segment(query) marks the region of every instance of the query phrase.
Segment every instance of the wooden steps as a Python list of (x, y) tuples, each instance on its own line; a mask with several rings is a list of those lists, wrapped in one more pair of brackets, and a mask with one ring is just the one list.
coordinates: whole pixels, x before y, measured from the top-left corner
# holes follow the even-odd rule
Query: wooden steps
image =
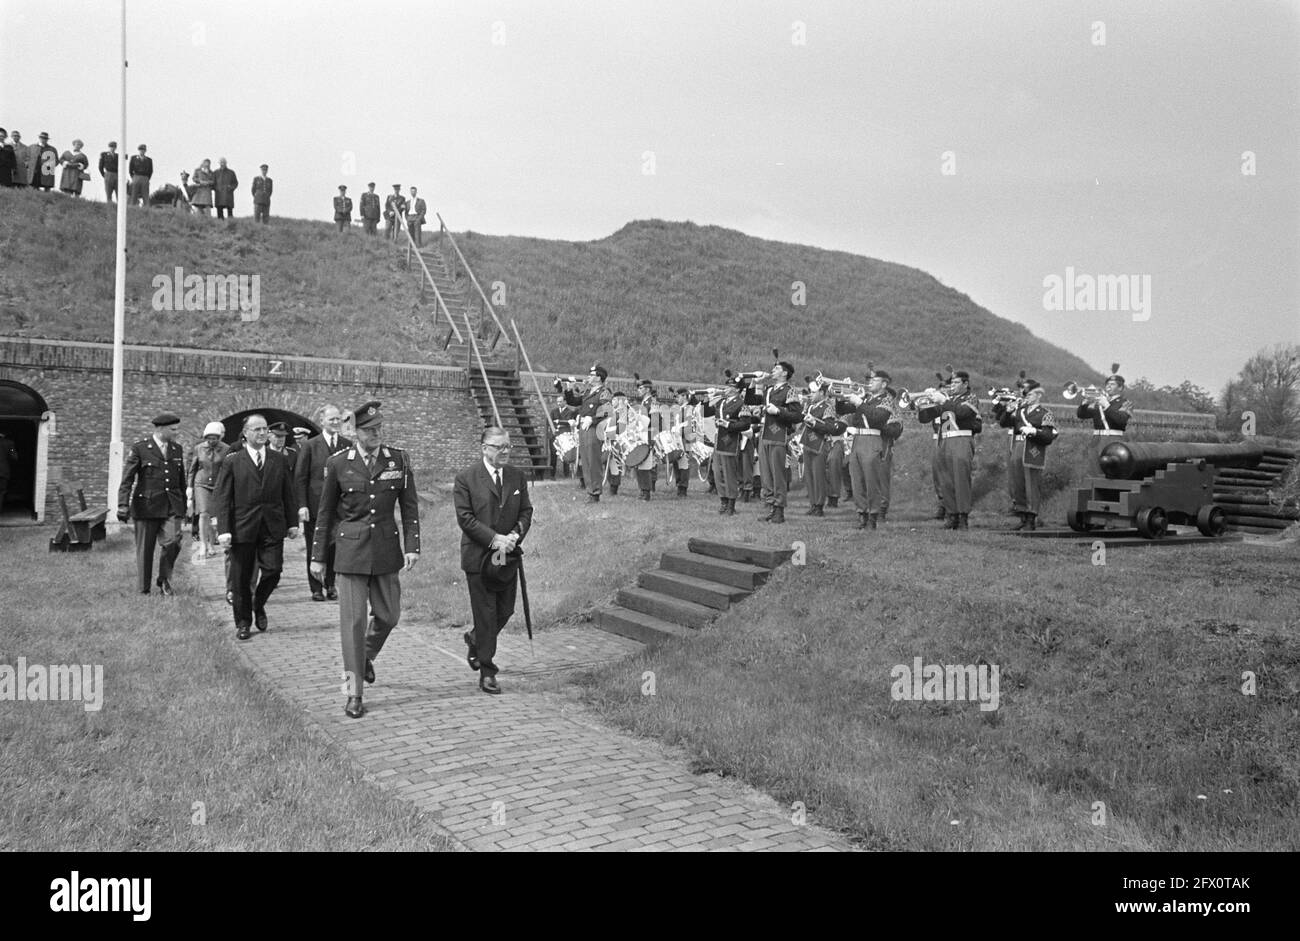
[(792, 558), (793, 550), (764, 546), (694, 538), (689, 540), (687, 551), (663, 552), (658, 568), (639, 573), (636, 587), (619, 589), (614, 604), (597, 609), (595, 623), (599, 629), (650, 644), (671, 638), (684, 637), (712, 622), (720, 614), (749, 596), (766, 582), (772, 570)]

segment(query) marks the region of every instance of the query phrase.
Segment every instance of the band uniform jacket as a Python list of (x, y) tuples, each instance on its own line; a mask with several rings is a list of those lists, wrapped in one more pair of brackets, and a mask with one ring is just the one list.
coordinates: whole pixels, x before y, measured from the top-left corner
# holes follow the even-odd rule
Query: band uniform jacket
[(132, 445), (127, 454), (118, 496), (118, 507), (129, 507), (130, 516), (135, 519), (164, 519), (172, 517), (184, 517), (186, 512), (185, 467), (182, 446), (174, 441), (168, 442), (165, 455), (151, 436)]
[(894, 399), (886, 391), (864, 397), (861, 404), (856, 407), (847, 402), (838, 402), (835, 409), (837, 414), (853, 416), (847, 421), (849, 427), (874, 429), (882, 432), (882, 438), (892, 441), (902, 434), (902, 416), (897, 407)]
[(837, 421), (836, 402), (828, 398), (809, 406), (804, 418), (805, 429), (802, 440), (805, 454), (818, 455), (830, 447), (829, 438), (833, 435)]
[[(951, 412), (958, 430), (968, 430), (977, 435), (982, 431), (982, 421), (979, 410), (979, 400), (974, 393), (969, 391), (950, 398), (944, 404), (918, 410), (918, 420), (934, 422), (942, 417), (944, 413)], [(946, 429), (936, 424), (936, 428), (942, 433)]]
[(599, 388), (589, 390), (581, 397), (571, 392), (565, 392), (565, 399), (567, 403), (578, 408), (577, 417), (580, 423), (584, 417), (590, 417), (592, 427), (603, 419), (609, 417), (612, 409), (612, 393), (606, 385), (602, 384)]
[[(1046, 448), (1057, 438), (1058, 432), (1052, 412), (1041, 404), (1023, 413), (1024, 423), (1020, 420), (1022, 413), (1018, 410), (1004, 408), (1000, 403), (994, 406), (994, 414), (1000, 426), (1011, 429), (1019, 436), (1019, 428), (1026, 424), (1034, 426), (1038, 430), (1025, 438), (1023, 463), (1029, 467), (1043, 468), (1045, 464)], [(1011, 440), (1013, 449), (1015, 438)]]
[[(793, 388), (787, 381), (768, 388), (762, 395), (753, 390), (746, 394), (746, 404), (755, 405), (763, 405), (761, 440), (785, 444), (793, 427), (802, 421), (803, 412)], [(766, 405), (776, 405), (779, 410), (775, 416), (766, 412)]]
[(717, 406), (705, 405), (703, 415), (715, 418), (717, 433), (715, 453), (721, 455), (738, 455), (740, 450), (740, 440), (742, 433), (753, 424), (753, 418), (743, 412), (745, 406), (743, 394), (738, 392), (724, 397)]
[(351, 215), (353, 207), (353, 203), (350, 197), (340, 197), (336, 196), (333, 201), (335, 221), (351, 221)]
[(257, 176), (253, 180), (251, 187), (252, 200), (255, 205), (269, 205), (273, 189), (273, 180), (268, 177)]
[(503, 485), (498, 489), (481, 459), (474, 466), (459, 473), (455, 479), (453, 495), (457, 521), (461, 531), (461, 567), (464, 572), (477, 573), (481, 571), (484, 559), (489, 555), (492, 538), (497, 534), (518, 533), (521, 542), (530, 528), (533, 511), (524, 474), (519, 468), (509, 465), (501, 469)]
[(332, 452), (323, 433), (309, 439), (300, 446), (294, 471), (295, 499), (298, 507), (308, 507), (309, 519), (314, 522), (317, 518), (321, 495), (324, 484), (326, 464), (329, 458), (351, 447), (354, 442), (341, 435), (336, 436), (335, 447)]
[(259, 541), (264, 523), (270, 539), (284, 539), (289, 528), (298, 526), (288, 465), (283, 453), (263, 448), (264, 463), (259, 471), (246, 447), (240, 446), (224, 457), (219, 470), (210, 513), (217, 519), (217, 533), (231, 533), (233, 543), (253, 543)]
[[(336, 553), (334, 567), (337, 574), (384, 575), (399, 572), (405, 563), (404, 552), (419, 554), (420, 550), (420, 532), (418, 502), (410, 461), (403, 450), (383, 445), (377, 450), (373, 470), (368, 474), (360, 449), (354, 445), (328, 459), (319, 504), (311, 557), (314, 562), (325, 562), (327, 548), (333, 538)], [(402, 528), (400, 534), (393, 514), (400, 505)]]
[(1081, 420), (1092, 420), (1094, 430), (1103, 430), (1108, 426), (1110, 430), (1124, 431), (1131, 417), (1132, 403), (1127, 398), (1120, 396), (1110, 400), (1105, 412), (1105, 425), (1101, 418), (1096, 404), (1082, 404), (1077, 407), (1076, 417)]
[(376, 221), (380, 218), (380, 204), (378, 194), (366, 192), (360, 196), (360, 215), (361, 219)]
[(152, 158), (145, 156), (139, 156), (138, 154), (130, 157), (128, 164), (128, 170), (129, 176), (134, 177), (138, 175), (142, 175), (147, 179), (151, 179), (153, 171), (153, 163)]

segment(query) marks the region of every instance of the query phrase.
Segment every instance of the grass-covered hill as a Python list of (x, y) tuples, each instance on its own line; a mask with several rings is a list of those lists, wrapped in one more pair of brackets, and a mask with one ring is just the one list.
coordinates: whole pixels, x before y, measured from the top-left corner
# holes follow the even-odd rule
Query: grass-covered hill
[[(506, 288), (501, 312), (516, 319), (538, 369), (579, 372), (598, 358), (616, 375), (642, 374), (713, 381), (725, 367), (765, 368), (774, 345), (804, 373), (861, 376), (869, 359), (890, 370), (898, 384), (921, 389), (946, 361), (972, 370), (980, 393), (985, 382), (1005, 383), (1022, 367), (1049, 384), (1100, 378), (1087, 364), (915, 269), (845, 253), (757, 239), (720, 227), (646, 220), (632, 223), (607, 238), (586, 243), (462, 233), (458, 241), (486, 289), (499, 280)], [(415, 278), (400, 268), (384, 239), (366, 239), (357, 228), (341, 237), (329, 223), (279, 218), (263, 227), (244, 217), (232, 222), (156, 209), (130, 211), (126, 342), (411, 362), (438, 361), (427, 314), (419, 312)], [(52, 195), (0, 189), (0, 335), (108, 341), (112, 332), (115, 216), (111, 206)], [(155, 310), (156, 276), (173, 277), (178, 266), (188, 275), (259, 275), (260, 317), (245, 323), (236, 313)], [(793, 282), (803, 282), (807, 303), (792, 303)]]

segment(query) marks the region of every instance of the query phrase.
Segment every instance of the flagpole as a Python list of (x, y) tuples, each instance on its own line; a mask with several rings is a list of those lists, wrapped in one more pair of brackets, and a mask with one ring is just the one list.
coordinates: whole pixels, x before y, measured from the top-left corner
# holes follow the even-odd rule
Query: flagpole
[(127, 67), (126, 0), (120, 0), (121, 27), (120, 32), (121, 66), (120, 91), (120, 113), (116, 232), (115, 300), (113, 342), (111, 423), (107, 496), (106, 503), (110, 508), (108, 524), (116, 529), (114, 510), (117, 506), (117, 496), (123, 468), (122, 415), (123, 387), (123, 347), (125, 298), (127, 205), (129, 198), (128, 154), (129, 146), (126, 134), (127, 94)]

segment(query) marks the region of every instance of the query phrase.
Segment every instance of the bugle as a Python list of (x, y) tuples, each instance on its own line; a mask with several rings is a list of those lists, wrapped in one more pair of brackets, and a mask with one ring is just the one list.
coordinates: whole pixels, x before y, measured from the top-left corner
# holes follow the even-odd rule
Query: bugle
[(1076, 382), (1071, 381), (1065, 384), (1063, 391), (1063, 397), (1067, 400), (1073, 400), (1082, 395), (1084, 403), (1092, 402), (1101, 396), (1102, 390), (1098, 387), (1094, 385), (1090, 385), (1080, 388)]

